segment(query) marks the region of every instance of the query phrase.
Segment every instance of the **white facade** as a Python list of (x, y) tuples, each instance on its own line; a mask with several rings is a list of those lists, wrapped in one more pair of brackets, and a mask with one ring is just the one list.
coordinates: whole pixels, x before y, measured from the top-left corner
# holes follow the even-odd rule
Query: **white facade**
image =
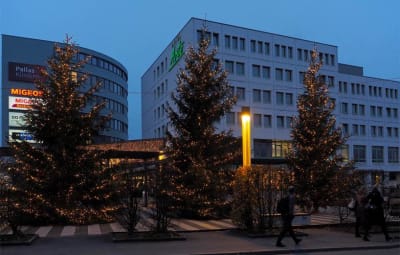
[(171, 94), (176, 89), (176, 76), (179, 68), (183, 68), (184, 58), (179, 52), (179, 45), (183, 45), (184, 51), (189, 46), (197, 46), (202, 28), (206, 26), (211, 43), (209, 47), (218, 49), (217, 57), (229, 74), (228, 79), (239, 100), (233, 110), (222, 119), (218, 126), (221, 129), (232, 129), (235, 136), (241, 136), (241, 132), (239, 115), (242, 106), (250, 106), (252, 117), (252, 158), (280, 158), (285, 155), (288, 142), (290, 141), (290, 123), (292, 116), (297, 114), (296, 101), (298, 95), (303, 92), (302, 76), (309, 66), (310, 53), (315, 47), (320, 54), (324, 63), (320, 71), (329, 86), (330, 96), (336, 100), (335, 114), (338, 125), (342, 125), (349, 135), (347, 155), (349, 159), (356, 161), (359, 169), (382, 172), (392, 172), (388, 179), (393, 180), (400, 177), (400, 118), (399, 113), (400, 107), (399, 82), (363, 76), (363, 68), (338, 63), (338, 50), (335, 46), (224, 24), (192, 18), (183, 28), (149, 68), (142, 77), (142, 135), (144, 139), (163, 137), (167, 128), (168, 119), (165, 110)]

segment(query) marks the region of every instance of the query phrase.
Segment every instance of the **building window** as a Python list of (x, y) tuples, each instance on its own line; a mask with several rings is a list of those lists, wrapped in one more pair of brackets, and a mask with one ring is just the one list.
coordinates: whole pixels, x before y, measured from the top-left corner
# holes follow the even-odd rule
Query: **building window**
[(252, 65), (252, 73), (253, 77), (260, 77), (261, 75), (260, 66), (258, 65)]
[(302, 59), (302, 49), (298, 48), (297, 51), (297, 58), (300, 62)]
[(347, 136), (348, 134), (349, 136), (349, 128), (347, 123), (343, 123), (342, 126), (342, 130), (343, 134)]
[(266, 104), (270, 104), (271, 102), (271, 91), (267, 90), (263, 90), (263, 103)]
[(364, 116), (365, 114), (365, 105), (360, 104), (359, 106), (358, 104), (358, 110), (359, 112), (358, 111), (359, 115), (360, 115)]
[(380, 126), (377, 128), (378, 134), (379, 137), (383, 137), (383, 128), (384, 127)]
[(285, 80), (288, 81), (292, 81), (292, 70), (285, 70)]
[(245, 38), (240, 38), (239, 41), (239, 46), (241, 51), (245, 51), (246, 47), (245, 49)]
[(291, 147), (290, 143), (289, 142), (279, 141), (273, 141), (272, 146), (272, 157), (275, 158), (282, 158), (286, 157)]
[(260, 103), (261, 101), (261, 90), (257, 89), (253, 89), (253, 102), (256, 103)]
[(346, 114), (348, 113), (348, 103), (341, 103), (341, 113)]
[(305, 76), (305, 72), (299, 72), (299, 83), (303, 84), (304, 82)]
[(330, 87), (334, 87), (334, 77), (332, 76), (328, 76), (328, 86)]
[(226, 115), (226, 121), (227, 125), (234, 125), (235, 123), (235, 113), (233, 112), (228, 112)]
[(253, 53), (257, 52), (256, 51), (256, 41), (255, 40), (251, 40), (250, 43), (250, 51)]
[(370, 106), (370, 116), (374, 117), (375, 115), (376, 117), (376, 107), (374, 106)]
[(292, 122), (293, 118), (291, 117), (286, 117), (286, 128), (291, 128), (292, 126)]
[(382, 117), (383, 113), (383, 107), (378, 106), (377, 109), (377, 115), (378, 117)]
[(293, 105), (293, 94), (291, 93), (287, 93), (285, 94), (286, 100), (286, 104), (289, 105)]
[(277, 80), (281, 80), (279, 81), (283, 80), (283, 69), (280, 68), (276, 68), (275, 71), (275, 79)]
[(371, 136), (375, 137), (376, 135), (377, 137), (377, 131), (376, 126), (371, 126)]
[(272, 126), (272, 116), (270, 115), (263, 115), (263, 120), (264, 120), (263, 122), (264, 128), (271, 128)]
[(352, 104), (352, 113), (353, 115), (357, 115), (358, 113), (358, 105), (356, 104)]
[(399, 147), (388, 147), (388, 162), (391, 163), (399, 163)]
[(225, 35), (225, 48), (229, 48), (227, 49), (231, 48), (231, 44), (230, 37), (229, 35)]
[(349, 160), (349, 146), (347, 145), (342, 145), (340, 149), (340, 154), (342, 157), (344, 162), (348, 162)]
[(212, 42), (214, 46), (219, 46), (219, 34), (217, 33), (213, 33), (213, 41)]
[(262, 78), (265, 79), (270, 79), (270, 67), (267, 66), (263, 66), (262, 69)]
[(382, 146), (372, 146), (372, 162), (375, 163), (382, 163), (384, 158), (384, 147)]
[(287, 57), (286, 46), (281, 46), (282, 56), (283, 57), (287, 58), (285, 57)]
[(238, 38), (234, 36), (233, 38), (232, 36), (232, 48), (235, 50), (239, 49), (238, 48)]
[(307, 61), (305, 62), (309, 61), (309, 51), (308, 50), (304, 50), (304, 61)]
[(234, 73), (234, 69), (233, 65), (234, 67), (234, 62), (232, 61), (225, 61), (225, 72), (226, 70), (229, 74), (233, 74)]
[(359, 134), (358, 129), (358, 125), (354, 124), (352, 126), (352, 135), (354, 136), (358, 136)]
[(360, 132), (359, 132), (361, 136), (366, 136), (366, 126), (364, 125), (360, 125)]
[(275, 45), (275, 56), (278, 57), (280, 56), (280, 45), (276, 44)]
[(241, 76), (245, 75), (245, 70), (244, 63), (241, 62), (237, 62), (236, 65), (236, 73), (237, 75), (241, 75)]
[(366, 162), (366, 146), (364, 145), (354, 145), (353, 148), (353, 153), (354, 161), (357, 162)]
[(269, 140), (259, 139), (255, 139), (253, 140), (254, 150), (254, 157), (257, 158), (271, 158), (272, 156), (272, 142)]
[(277, 128), (284, 128), (284, 116), (277, 116)]
[(282, 92), (277, 92), (276, 95), (276, 104), (281, 105), (285, 104), (284, 103), (284, 93)]
[(265, 51), (264, 49), (265, 55), (270, 55), (270, 44), (267, 42), (265, 42), (264, 45)]
[(237, 87), (236, 90), (236, 96), (239, 101), (244, 101), (245, 99), (245, 88), (239, 87)]
[(261, 114), (255, 114), (253, 115), (254, 121), (254, 127), (259, 128), (262, 126)]
[(293, 57), (293, 48), (292, 47), (288, 47), (288, 58), (292, 59)]
[(387, 127), (387, 137), (392, 137), (392, 127)]
[(257, 42), (258, 46), (258, 53), (262, 54), (263, 52), (263, 42), (259, 41)]
[(391, 116), (391, 108), (389, 107), (387, 107), (386, 110), (387, 117), (390, 118)]

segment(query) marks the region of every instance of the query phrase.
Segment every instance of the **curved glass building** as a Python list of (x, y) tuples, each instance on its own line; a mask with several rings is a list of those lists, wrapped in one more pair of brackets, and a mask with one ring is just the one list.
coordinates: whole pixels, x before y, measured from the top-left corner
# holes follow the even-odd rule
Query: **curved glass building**
[[(10, 139), (15, 140), (24, 140), (34, 142), (33, 137), (22, 129), (23, 123), (20, 122), (33, 97), (40, 97), (40, 92), (35, 89), (34, 81), (39, 77), (39, 72), (40, 68), (46, 67), (48, 59), (53, 56), (54, 48), (55, 43), (61, 44), (63, 43), (6, 35), (2, 35), (0, 43), (1, 49), (1, 70), (0, 74), (1, 88), (0, 121), (1, 147), (5, 147)], [(128, 76), (126, 68), (116, 60), (99, 52), (85, 48), (79, 46), (79, 53), (76, 58), (81, 59), (91, 55), (90, 62), (84, 66), (83, 71), (89, 73), (90, 75), (87, 81), (88, 86), (101, 80), (102, 86), (95, 94), (95, 100), (105, 100), (107, 106), (103, 109), (102, 114), (106, 115), (111, 113), (112, 117), (107, 126), (95, 140), (96, 143), (115, 142), (128, 140)]]

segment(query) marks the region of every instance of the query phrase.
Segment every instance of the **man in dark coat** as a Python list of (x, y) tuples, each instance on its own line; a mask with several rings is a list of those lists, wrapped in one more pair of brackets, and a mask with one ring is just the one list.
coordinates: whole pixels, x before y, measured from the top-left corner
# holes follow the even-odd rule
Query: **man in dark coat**
[(370, 193), (366, 196), (367, 205), (365, 209), (366, 217), (367, 221), (366, 222), (366, 227), (363, 239), (365, 241), (369, 241), (368, 236), (371, 225), (376, 225), (374, 224), (381, 226), (382, 230), (382, 231), (385, 236), (386, 241), (390, 241), (392, 239), (389, 235), (387, 231), (386, 227), (383, 204), (384, 206), (384, 200), (380, 192), (377, 187), (374, 187)]
[(278, 237), (276, 244), (277, 247), (285, 247), (285, 245), (281, 242), (287, 232), (288, 232), (293, 239), (296, 245), (300, 243), (301, 239), (300, 239), (296, 237), (292, 227), (292, 221), (294, 217), (295, 195), (295, 191), (294, 187), (289, 187), (289, 194), (287, 197), (283, 198), (284, 204), (280, 212), (281, 213), (282, 225), (282, 229)]

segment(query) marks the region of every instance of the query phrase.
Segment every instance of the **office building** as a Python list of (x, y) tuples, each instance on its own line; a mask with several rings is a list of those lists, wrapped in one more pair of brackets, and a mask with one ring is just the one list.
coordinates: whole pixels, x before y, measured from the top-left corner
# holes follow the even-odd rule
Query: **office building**
[(291, 121), (293, 116), (297, 114), (296, 99), (303, 90), (302, 80), (310, 62), (310, 52), (316, 48), (323, 63), (320, 73), (329, 87), (329, 94), (336, 102), (335, 115), (337, 122), (350, 137), (342, 151), (343, 155), (356, 163), (357, 169), (365, 171), (367, 181), (374, 182), (374, 176), (383, 175), (385, 182), (400, 183), (400, 138), (399, 134), (400, 124), (399, 110), (400, 106), (400, 82), (364, 76), (363, 67), (340, 63), (337, 46), (220, 23), (191, 18), (142, 76), (142, 135), (144, 139), (164, 137), (168, 125), (168, 117), (165, 110), (171, 94), (176, 89), (176, 76), (179, 68), (184, 68), (184, 53), (188, 46), (196, 47), (202, 36), (202, 28), (206, 26), (211, 48), (218, 48), (217, 59), (228, 73), (228, 80), (238, 100), (231, 112), (225, 115), (217, 125), (220, 130), (232, 129), (235, 136), (241, 137), (240, 114), (242, 106), (250, 106), (252, 119), (251, 134), (251, 148), (252, 158), (264, 159), (285, 158), (290, 142)]
[[(0, 71), (1, 91), (0, 117), (1, 123), (0, 128), (1, 140), (0, 138), (1, 147), (6, 147), (9, 140), (25, 140), (29, 142), (35, 142), (32, 136), (23, 130), (23, 116), (31, 103), (31, 98), (40, 97), (40, 91), (36, 90), (34, 83), (36, 79), (40, 78), (39, 71), (42, 68), (47, 68), (47, 60), (53, 56), (55, 42), (7, 35), (2, 35), (0, 41), (1, 73)], [(102, 85), (100, 90), (95, 93), (95, 99), (100, 101), (105, 100), (106, 106), (101, 113), (103, 115), (112, 114), (111, 118), (107, 124), (107, 128), (101, 131), (100, 136), (95, 138), (95, 143), (113, 142), (124, 141), (128, 139), (128, 102), (127, 98), (128, 92), (128, 77), (126, 68), (116, 60), (99, 52), (82, 47), (78, 47), (79, 52), (77, 56), (77, 60), (81, 60), (91, 55), (90, 61), (84, 67), (82, 71), (88, 73), (89, 77), (86, 82), (89, 86), (101, 80)]]

